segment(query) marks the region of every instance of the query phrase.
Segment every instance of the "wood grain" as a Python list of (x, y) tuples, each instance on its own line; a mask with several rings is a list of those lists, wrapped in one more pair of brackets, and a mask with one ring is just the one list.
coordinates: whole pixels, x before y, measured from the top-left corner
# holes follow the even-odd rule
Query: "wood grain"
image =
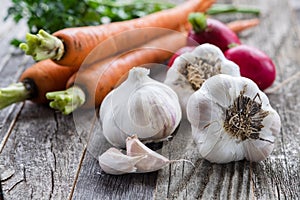
[[(282, 122), (282, 130), (277, 140), (275, 150), (267, 160), (257, 163), (252, 163), (245, 161), (234, 162), (222, 165), (214, 164), (202, 159), (198, 156), (197, 149), (191, 138), (190, 126), (186, 121), (182, 122), (176, 135), (158, 151), (171, 160), (186, 159), (191, 161), (194, 166), (186, 162), (175, 162), (157, 172), (142, 174), (131, 174), (119, 176), (112, 176), (104, 173), (98, 164), (96, 158), (110, 146), (99, 132), (99, 124), (95, 118), (96, 110), (86, 111), (79, 111), (69, 116), (64, 116), (50, 109), (45, 105), (37, 105), (27, 101), (12, 105), (0, 111), (0, 173), (5, 199), (57, 199), (61, 200), (70, 199), (82, 200), (113, 199), (241, 199), (300, 199), (300, 114), (300, 94), (299, 89), (300, 78), (296, 77), (281, 88), (268, 95), (272, 106), (279, 112)], [(299, 3), (295, 0), (267, 0), (263, 1), (255, 0), (251, 1), (243, 0), (221, 0), (217, 3), (231, 3), (258, 7), (261, 11), (260, 19), (261, 23), (256, 27), (240, 34), (243, 43), (254, 46), (263, 50), (274, 60), (277, 68), (277, 77), (274, 86), (280, 85), (283, 81), (300, 71), (300, 32)], [(15, 37), (23, 37), (27, 30), (25, 24), (15, 25), (12, 21), (0, 22), (0, 78), (0, 87), (4, 87), (11, 83), (16, 82), (21, 73), (32, 64), (33, 60), (11, 47), (7, 41)], [(233, 15), (231, 16), (215, 16), (222, 20), (228, 20), (244, 17), (252, 17), (247, 15)], [(5, 0), (0, 2), (4, 9), (9, 5), (9, 0)], [(1, 11), (0, 17), (4, 15)]]
[[(299, 198), (299, 176), (300, 150), (297, 144), (299, 144), (299, 129), (296, 124), (299, 124), (299, 95), (299, 78), (298, 81), (291, 82), (281, 90), (269, 96), (272, 104), (279, 113), (283, 122), (282, 125), (282, 131), (277, 141), (276, 148), (272, 155), (266, 161), (258, 163), (250, 163), (246, 161), (242, 161), (223, 165), (212, 164), (196, 156), (197, 152), (192, 141), (186, 139), (191, 136), (186, 134), (186, 128), (179, 132), (173, 140), (165, 144), (163, 148), (163, 155), (167, 156), (171, 159), (182, 157), (189, 159), (195, 164), (195, 169), (189, 166), (177, 164), (172, 166), (167, 170), (161, 170), (158, 175), (156, 199), (268, 199), (295, 199)], [(246, 37), (242, 38), (244, 43), (261, 49), (267, 53), (275, 61), (278, 72), (277, 80), (276, 84), (278, 84), (293, 74), (299, 71), (298, 65), (300, 60), (296, 57), (299, 51), (298, 40), (295, 28), (291, 24), (292, 16), (287, 3), (283, 1), (251, 1), (251, 4), (256, 5), (262, 10), (261, 23), (257, 28), (251, 30), (251, 34)], [(178, 151), (183, 145), (189, 150)], [(240, 4), (248, 2), (239, 1)]]

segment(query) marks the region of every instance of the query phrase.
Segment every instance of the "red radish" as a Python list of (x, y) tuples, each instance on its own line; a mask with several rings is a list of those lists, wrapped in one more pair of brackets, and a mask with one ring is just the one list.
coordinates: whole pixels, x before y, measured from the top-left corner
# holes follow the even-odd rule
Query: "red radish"
[(276, 68), (273, 62), (270, 57), (260, 50), (256, 48), (246, 45), (239, 45), (231, 48), (224, 52), (225, 57), (230, 60), (236, 63), (240, 68), (241, 76), (249, 78), (257, 84), (262, 91), (272, 85), (276, 77)]
[(202, 13), (191, 13), (189, 16), (189, 22), (191, 23), (192, 27), (188, 34), (188, 38), (187, 45), (191, 46), (195, 46), (199, 44), (209, 43), (214, 45), (220, 48), (223, 52), (227, 50), (229, 47), (229, 45), (236, 44), (241, 44), (241, 43), (236, 33), (235, 33), (223, 23), (218, 20), (214, 19), (208, 18)]
[(187, 52), (190, 52), (194, 50), (196, 46), (185, 46), (177, 50), (169, 60), (168, 65), (168, 67), (171, 67), (177, 57)]

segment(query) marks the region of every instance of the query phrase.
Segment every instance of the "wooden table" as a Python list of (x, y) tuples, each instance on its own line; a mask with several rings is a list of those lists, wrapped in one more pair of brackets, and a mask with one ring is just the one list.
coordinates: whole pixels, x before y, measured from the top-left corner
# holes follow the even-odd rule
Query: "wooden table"
[[(198, 157), (194, 143), (191, 141), (189, 127), (181, 126), (179, 131), (171, 141), (165, 142), (159, 152), (171, 159), (184, 158), (193, 161), (195, 168), (186, 163), (174, 163), (157, 172), (145, 174), (133, 174), (118, 176), (108, 175), (102, 172), (96, 160), (86, 148), (87, 144), (85, 135), (98, 129), (90, 130), (80, 126), (79, 115), (73, 115), (65, 116), (49, 108), (45, 105), (38, 105), (28, 101), (12, 105), (0, 111), (0, 171), (5, 199), (17, 200), (38, 199), (85, 199), (89, 200), (100, 199), (228, 199), (300, 199), (300, 80), (298, 76), (283, 87), (268, 95), (272, 105), (280, 114), (282, 122), (282, 128), (272, 155), (265, 161), (257, 163), (242, 161), (225, 164), (212, 164)], [(300, 4), (298, 0), (255, 0), (251, 1), (243, 0), (225, 0), (219, 2), (253, 6), (261, 8), (260, 25), (255, 28), (243, 32), (240, 36), (243, 42), (261, 49), (267, 53), (275, 62), (277, 69), (277, 76), (274, 87), (300, 71), (300, 39), (299, 35), (300, 21)], [(16, 81), (22, 72), (33, 63), (32, 59), (9, 45), (9, 41), (14, 37), (23, 38), (27, 30), (24, 23), (16, 25), (11, 21), (4, 22), (0, 21), (0, 87), (4, 87)], [(10, 0), (1, 0), (1, 19), (5, 14)], [(103, 140), (99, 147), (99, 152), (103, 152), (110, 146)], [(81, 122), (92, 122), (86, 118)]]

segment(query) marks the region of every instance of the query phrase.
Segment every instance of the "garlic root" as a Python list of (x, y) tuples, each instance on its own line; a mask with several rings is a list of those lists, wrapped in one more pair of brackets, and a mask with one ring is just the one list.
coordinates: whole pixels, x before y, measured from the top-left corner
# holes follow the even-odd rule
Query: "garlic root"
[(223, 74), (219, 74), (207, 79), (201, 88), (193, 94), (191, 96), (187, 104), (187, 117), (191, 125), (193, 138), (197, 145), (200, 156), (214, 163), (226, 163), (246, 159), (253, 162), (261, 161), (267, 158), (272, 152), (276, 138), (280, 131), (281, 123), (279, 115), (271, 106), (268, 97), (258, 87), (252, 80), (242, 77), (234, 77)]

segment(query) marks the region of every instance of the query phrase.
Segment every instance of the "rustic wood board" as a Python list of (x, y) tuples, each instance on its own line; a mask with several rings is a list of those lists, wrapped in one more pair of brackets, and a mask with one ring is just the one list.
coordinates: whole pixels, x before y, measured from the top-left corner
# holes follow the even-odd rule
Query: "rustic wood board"
[[(37, 105), (27, 101), (12, 105), (0, 111), (0, 170), (1, 182), (5, 199), (67, 199), (70, 194), (77, 174), (84, 148), (83, 144), (75, 129), (72, 116), (63, 116), (59, 113), (55, 112), (44, 105)], [(9, 0), (1, 1), (1, 9), (0, 38), (0, 43), (1, 47), (0, 54), (0, 74), (1, 76), (0, 87), (4, 87), (17, 81), (22, 72), (35, 62), (30, 57), (26, 56), (19, 50), (10, 45), (9, 41), (14, 38), (24, 38), (27, 31), (26, 25), (23, 22), (17, 25), (10, 20), (5, 23), (1, 21), (6, 13), (5, 10), (9, 4)]]
[[(242, 161), (223, 165), (212, 164), (198, 157), (196, 148), (193, 142), (187, 138), (191, 137), (190, 131), (186, 133), (184, 127), (181, 137), (178, 133), (173, 141), (166, 143), (163, 147), (162, 153), (172, 159), (184, 158), (189, 159), (195, 164), (195, 168), (185, 164), (176, 163), (172, 165), (166, 170), (161, 170), (158, 174), (156, 199), (269, 199), (295, 199), (299, 198), (300, 186), (299, 178), (300, 150), (298, 145), (300, 140), (299, 135), (299, 79), (289, 84), (285, 87), (273, 94), (269, 95), (272, 105), (280, 114), (282, 121), (282, 131), (277, 141), (276, 148), (271, 156), (266, 161), (258, 163), (250, 163), (246, 161)], [(243, 38), (243, 42), (261, 49), (271, 56), (274, 60), (278, 69), (278, 73), (277, 82), (281, 82), (299, 71), (299, 39), (295, 28), (292, 24), (292, 16), (286, 1), (252, 1), (251, 4), (258, 6), (262, 10), (261, 23), (259, 27), (251, 30), (251, 35), (247, 35)], [(239, 5), (248, 2), (238, 1)]]
[[(95, 155), (100, 154), (111, 146), (101, 136), (97, 134), (98, 126), (97, 120), (93, 121), (93, 114), (86, 117), (78, 113), (68, 116), (64, 116), (50, 109), (44, 105), (37, 105), (28, 101), (10, 106), (0, 111), (0, 173), (5, 199), (118, 199), (300, 199), (300, 150), (299, 146), (300, 140), (300, 106), (299, 79), (295, 78), (284, 87), (269, 95), (272, 106), (279, 112), (282, 122), (282, 129), (277, 141), (275, 150), (266, 161), (258, 163), (250, 163), (246, 161), (236, 162), (222, 165), (212, 164), (198, 157), (196, 148), (191, 138), (190, 128), (188, 122), (182, 122), (177, 133), (171, 141), (165, 142), (159, 152), (171, 159), (187, 159), (193, 162), (194, 166), (188, 163), (180, 162), (173, 163), (160, 171), (146, 174), (131, 174), (119, 176), (106, 175), (99, 166)], [(262, 12), (260, 26), (240, 34), (243, 42), (261, 49), (273, 58), (278, 70), (275, 86), (298, 72), (300, 63), (299, 4), (297, 0), (282, 1), (278, 0), (255, 1), (239, 0), (223, 0), (219, 3), (233, 3), (239, 5), (250, 5), (260, 8)], [(0, 22), (0, 78), (0, 87), (4, 87), (11, 83), (16, 82), (21, 73), (34, 62), (9, 45), (8, 41), (15, 37), (22, 37), (27, 32), (24, 24), (15, 25), (12, 21), (4, 22)], [(90, 147), (95, 141), (100, 142), (96, 151), (90, 151)], [(9, 0), (5, 0), (1, 3), (4, 7), (9, 5)], [(99, 138), (89, 138), (90, 134)], [(5, 15), (1, 11), (0, 16)]]

